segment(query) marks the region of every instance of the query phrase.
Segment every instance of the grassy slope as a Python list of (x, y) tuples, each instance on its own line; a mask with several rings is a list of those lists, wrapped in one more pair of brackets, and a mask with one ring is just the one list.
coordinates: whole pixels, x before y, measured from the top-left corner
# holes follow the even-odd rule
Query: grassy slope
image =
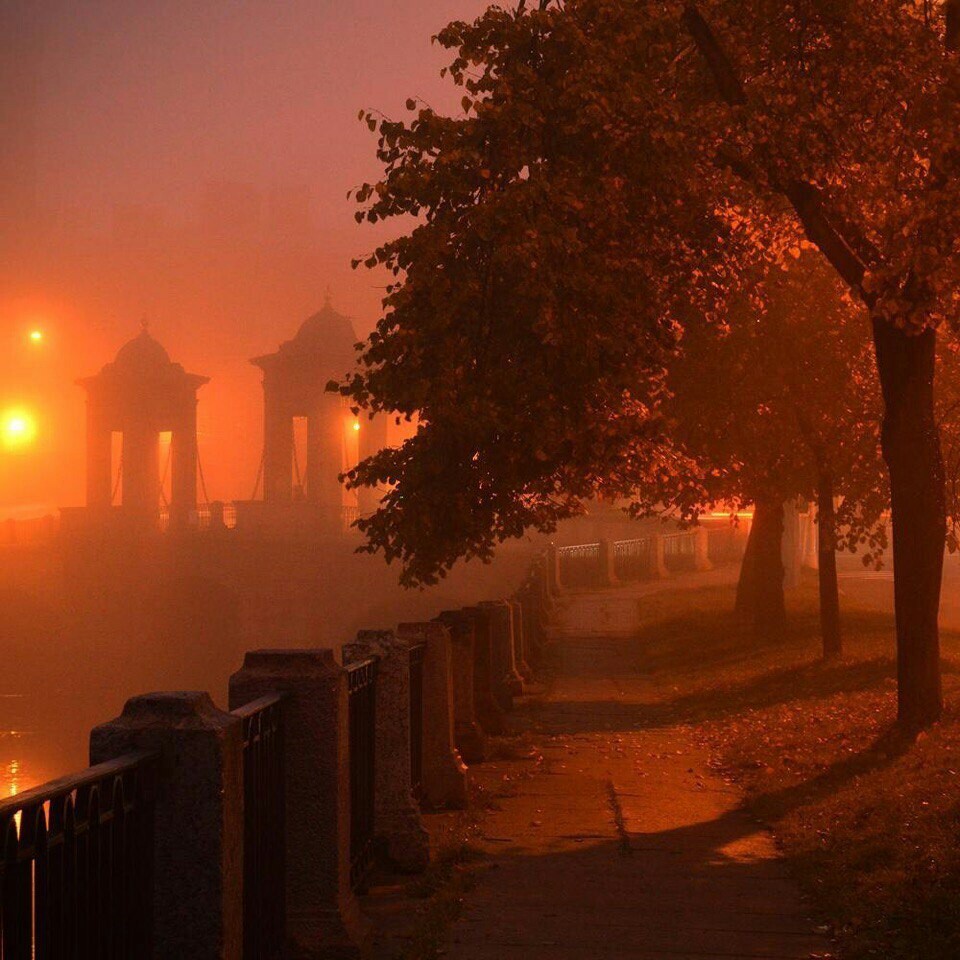
[(946, 716), (935, 729), (908, 743), (890, 732), (895, 713), (894, 655), (891, 617), (848, 606), (844, 618), (847, 653), (839, 664), (819, 664), (815, 591), (809, 582), (793, 600), (790, 629), (776, 644), (757, 645), (739, 629), (730, 614), (732, 591), (723, 588), (664, 594), (650, 599), (636, 667), (653, 673), (663, 696), (657, 721), (695, 723), (716, 754), (719, 768), (746, 787), (753, 812), (772, 826), (822, 918), (837, 933), (846, 960), (881, 957), (885, 960), (955, 960), (960, 950), (960, 634), (944, 634)]

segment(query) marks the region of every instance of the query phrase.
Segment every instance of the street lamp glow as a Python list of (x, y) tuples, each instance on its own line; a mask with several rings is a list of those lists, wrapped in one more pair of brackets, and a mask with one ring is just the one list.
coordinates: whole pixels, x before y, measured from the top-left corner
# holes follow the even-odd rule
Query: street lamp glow
[(35, 344), (39, 344), (43, 342), (44, 336), (43, 332), (39, 329), (34, 329), (30, 332), (29, 337), (30, 341)]
[(360, 425), (359, 421), (354, 421), (352, 425), (352, 429), (355, 431), (359, 431), (360, 429)]
[(5, 412), (0, 420), (0, 438), (5, 449), (14, 451), (30, 445), (36, 437), (37, 429), (35, 420), (28, 412), (18, 409), (13, 409)]

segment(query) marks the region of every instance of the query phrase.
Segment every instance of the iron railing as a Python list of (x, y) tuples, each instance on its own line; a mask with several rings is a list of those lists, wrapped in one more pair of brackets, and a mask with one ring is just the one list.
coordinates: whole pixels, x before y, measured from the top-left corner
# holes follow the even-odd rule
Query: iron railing
[(418, 802), (422, 797), (423, 751), (424, 719), (423, 714), (423, 683), (424, 663), (426, 643), (415, 643), (410, 648), (410, 776), (413, 795)]
[(694, 570), (696, 563), (696, 534), (688, 532), (663, 535), (663, 556), (664, 564), (669, 571)]
[(233, 711), (243, 722), (244, 834), (244, 877), (243, 960), (277, 960), (283, 955), (285, 935), (285, 816), (283, 697), (277, 694), (260, 698)]
[(571, 588), (587, 588), (601, 585), (600, 554), (600, 543), (587, 544), (559, 547), (558, 552), (560, 582), (563, 586)]
[(649, 537), (614, 542), (614, 575), (620, 581), (624, 582), (640, 580), (652, 576), (654, 571), (654, 539)]
[(59, 960), (63, 958), (89, 958), (123, 960), (151, 955), (151, 903), (153, 879), (154, 802), (157, 779), (157, 754), (133, 753), (51, 782), (0, 802), (0, 835), (4, 844), (0, 861), (0, 957), (4, 960)]
[(348, 665), (351, 822), (350, 848), (351, 884), (355, 890), (363, 890), (372, 862), (375, 823), (375, 761), (376, 693), (377, 659), (368, 659)]

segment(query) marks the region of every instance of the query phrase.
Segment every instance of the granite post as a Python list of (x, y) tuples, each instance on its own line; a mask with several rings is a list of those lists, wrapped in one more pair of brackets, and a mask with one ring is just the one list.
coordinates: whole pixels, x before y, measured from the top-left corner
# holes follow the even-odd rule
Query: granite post
[(469, 763), (482, 762), (486, 757), (486, 738), (477, 720), (475, 709), (474, 653), (475, 639), (473, 622), (461, 611), (445, 611), (436, 619), (449, 631), (453, 679), (454, 731), (455, 743), (463, 760)]
[(652, 565), (651, 574), (654, 579), (664, 579), (670, 576), (665, 560), (665, 540), (662, 534), (657, 533), (652, 536)]
[(411, 722), (410, 653), (409, 644), (390, 631), (360, 631), (355, 642), (343, 646), (344, 663), (377, 657), (375, 760), (375, 834), (384, 845), (387, 857), (394, 866), (405, 872), (421, 872), (429, 864), (429, 837), (421, 822), (420, 813), (412, 792), (411, 771)]
[(491, 660), (493, 671), (493, 680), (495, 693), (502, 708), (507, 711), (513, 708), (513, 698), (523, 694), (523, 680), (516, 667), (513, 628), (513, 614), (508, 600), (483, 601), (479, 606), (489, 612), (491, 627)]
[(619, 582), (616, 573), (616, 555), (615, 542), (607, 539), (600, 539), (599, 546), (600, 585), (610, 587), (617, 586)]
[(230, 706), (234, 709), (268, 694), (284, 693), (284, 731), (287, 939), (286, 955), (292, 960), (357, 960), (366, 932), (350, 882), (350, 775), (347, 673), (328, 649), (254, 650), (246, 654), (243, 667), (230, 678)]
[(519, 598), (508, 601), (511, 607), (513, 620), (514, 651), (517, 669), (525, 682), (531, 682), (535, 677), (527, 659), (527, 647), (528, 643), (527, 624), (524, 614), (523, 603)]
[(398, 627), (398, 637), (410, 644), (421, 643), (425, 646), (423, 668), (422, 804), (429, 808), (463, 809), (467, 803), (467, 770), (455, 744), (454, 696), (450, 632), (443, 624), (435, 622), (402, 623)]
[(695, 528), (695, 570), (698, 572), (706, 572), (713, 569), (713, 564), (709, 558), (709, 535), (708, 531), (705, 527), (699, 526)]
[(241, 720), (218, 709), (205, 692), (150, 693), (128, 700), (120, 716), (91, 730), (90, 764), (103, 763), (134, 751), (158, 751), (160, 759), (153, 837), (154, 882), (152, 894), (153, 960), (190, 956), (191, 960), (241, 960), (243, 943), (243, 745)]
[(476, 717), (482, 729), (487, 735), (498, 736), (503, 735), (507, 729), (505, 715), (495, 695), (493, 680), (491, 629), (489, 612), (480, 607), (465, 607), (461, 612), (472, 625), (474, 637), (474, 702)]

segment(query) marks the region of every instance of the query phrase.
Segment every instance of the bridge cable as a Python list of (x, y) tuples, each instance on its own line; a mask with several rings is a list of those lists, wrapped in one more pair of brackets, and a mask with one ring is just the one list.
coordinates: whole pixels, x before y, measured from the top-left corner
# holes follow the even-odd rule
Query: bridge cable
[(202, 502), (206, 505), (210, 505), (202, 463), (200, 455), (199, 444), (196, 451), (197, 453), (197, 464), (198, 472), (203, 498)]
[(170, 504), (165, 492), (165, 485), (169, 476), (172, 456), (173, 444), (172, 439), (168, 446), (164, 469), (160, 481), (160, 496), (161, 504), (169, 510)]
[(111, 506), (114, 506), (121, 484), (123, 469), (123, 459), (122, 454), (118, 460), (118, 465), (116, 477), (111, 495)]
[(252, 493), (250, 497), (251, 501), (256, 499), (257, 492), (260, 487), (263, 476), (265, 460), (265, 448), (262, 452), (260, 461)]

